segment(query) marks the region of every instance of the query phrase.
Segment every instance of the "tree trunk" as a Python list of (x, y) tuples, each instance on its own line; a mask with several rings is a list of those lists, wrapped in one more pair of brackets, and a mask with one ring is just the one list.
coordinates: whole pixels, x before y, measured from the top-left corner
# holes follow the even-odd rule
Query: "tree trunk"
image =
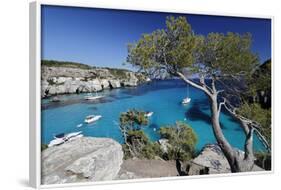
[(211, 105), (211, 116), (213, 132), (218, 144), (220, 147), (225, 156), (229, 163), (231, 170), (231, 172), (239, 172), (239, 164), (237, 161), (235, 152), (232, 147), (228, 142), (224, 136), (220, 125), (219, 118), (218, 106), (217, 99), (217, 95), (215, 94), (211, 97), (209, 97), (209, 98)]
[(204, 86), (199, 85), (193, 82), (186, 78), (183, 74), (179, 73), (178, 74), (185, 82), (198, 89), (202, 90), (206, 94), (209, 99), (211, 108), (211, 117), (213, 132), (217, 142), (229, 163), (231, 170), (232, 173), (248, 171), (251, 171), (253, 167), (254, 163), (254, 158), (252, 148), (253, 150), (253, 131), (251, 130), (245, 131), (246, 135), (245, 148), (245, 155), (243, 155), (239, 154), (238, 150), (235, 150), (229, 143), (225, 137), (222, 131), (219, 120), (220, 111), (217, 100), (218, 94), (213, 82), (212, 87), (212, 91), (207, 88)]

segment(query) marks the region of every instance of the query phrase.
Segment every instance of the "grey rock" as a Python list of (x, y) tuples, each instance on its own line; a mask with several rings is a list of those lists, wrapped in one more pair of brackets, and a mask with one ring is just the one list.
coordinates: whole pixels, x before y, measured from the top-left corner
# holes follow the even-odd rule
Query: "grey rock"
[(109, 82), (112, 88), (120, 88), (121, 86), (120, 81), (118, 80), (109, 80)]
[(123, 171), (119, 173), (115, 179), (118, 180), (135, 179), (141, 178), (141, 177), (132, 172), (127, 171)]
[(126, 86), (130, 86), (131, 87), (139, 85), (138, 84), (138, 78), (135, 76), (136, 75), (130, 72), (129, 73), (128, 71), (127, 76), (128, 79), (123, 82), (123, 85)]
[[(220, 147), (216, 144), (208, 144), (210, 145), (206, 145), (197, 157), (193, 159), (189, 165), (188, 171), (188, 175), (212, 174), (231, 173), (231, 170), (227, 160), (222, 151)], [(244, 152), (240, 150), (236, 149), (237, 152), (241, 158), (242, 159), (244, 155)], [(252, 171), (262, 171), (263, 169), (255, 165)]]
[(78, 88), (80, 87), (81, 83), (81, 81), (79, 80), (66, 80), (64, 84), (65, 88), (65, 93), (76, 93)]
[(100, 80), (96, 79), (95, 79), (91, 81), (90, 82), (90, 83), (92, 91), (96, 92), (97, 91), (101, 91), (102, 90), (102, 86)]
[(67, 67), (56, 67), (42, 66), (42, 81), (41, 96), (43, 97), (51, 95), (64, 94), (80, 92), (95, 92), (110, 88), (117, 88), (121, 87), (121, 82), (123, 86), (137, 86), (140, 81), (141, 78), (145, 78), (142, 74), (124, 70), (119, 70), (117, 73), (115, 69), (99, 68), (83, 69)]
[(44, 97), (46, 94), (47, 89), (48, 91), (48, 85), (49, 85), (47, 81), (46, 80), (42, 80), (41, 83), (41, 97)]
[(101, 80), (101, 84), (103, 88), (103, 89), (107, 89), (110, 88), (110, 85), (108, 80), (104, 79)]
[(163, 153), (167, 153), (168, 151), (168, 147), (171, 146), (168, 142), (168, 139), (159, 139), (158, 142), (160, 145), (160, 147), (163, 152)]
[(45, 149), (42, 153), (42, 183), (45, 184), (71, 183), (78, 182), (99, 181), (115, 179), (120, 169), (120, 167), (123, 161), (123, 153), (121, 145), (112, 139), (106, 138), (81, 137), (58, 146), (52, 147)]
[(65, 81), (73, 79), (70, 77), (57, 77), (56, 83), (60, 84), (65, 82)]

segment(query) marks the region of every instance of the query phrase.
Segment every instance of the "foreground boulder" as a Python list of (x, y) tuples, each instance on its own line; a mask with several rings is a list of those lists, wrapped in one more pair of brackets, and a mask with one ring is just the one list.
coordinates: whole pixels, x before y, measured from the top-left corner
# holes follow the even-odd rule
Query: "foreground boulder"
[[(188, 175), (193, 175), (212, 174), (231, 173), (230, 167), (227, 160), (219, 146), (216, 144), (210, 144), (205, 146), (201, 152), (196, 158), (192, 160), (187, 169)], [(264, 170), (256, 165), (254, 165), (254, 167), (252, 171), (262, 171)], [(237, 149), (242, 158), (244, 156), (244, 152), (240, 150)]]
[(115, 179), (120, 169), (120, 167), (123, 161), (123, 154), (121, 145), (112, 139), (106, 138), (82, 137), (58, 146), (48, 148), (42, 152), (42, 183), (45, 184), (72, 183), (80, 182), (95, 181), (110, 180)]

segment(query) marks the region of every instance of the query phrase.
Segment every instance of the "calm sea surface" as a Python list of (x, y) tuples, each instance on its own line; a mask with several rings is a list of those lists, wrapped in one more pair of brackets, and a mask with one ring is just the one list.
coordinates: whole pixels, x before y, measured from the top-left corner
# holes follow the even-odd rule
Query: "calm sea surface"
[[(216, 142), (211, 127), (209, 103), (207, 98), (202, 92), (185, 84), (179, 80), (165, 80), (163, 81), (153, 81), (153, 83), (141, 85), (135, 88), (128, 88), (108, 90), (99, 93), (106, 97), (95, 101), (87, 101), (83, 99), (86, 94), (72, 95), (66, 95), (58, 96), (64, 101), (56, 103), (51, 102), (47, 99), (42, 100), (42, 143), (48, 144), (53, 138), (53, 134), (68, 133), (76, 131), (82, 131), (84, 136), (103, 137), (113, 138), (122, 144), (123, 140), (118, 125), (120, 113), (133, 108), (155, 112), (150, 119), (149, 125), (142, 128), (152, 141), (159, 140), (158, 129), (162, 126), (173, 124), (177, 121), (182, 121), (188, 123), (194, 130), (198, 137), (197, 150), (200, 150), (205, 144)], [(223, 112), (220, 118), (224, 133), (226, 137), (233, 146), (243, 150), (245, 136), (242, 129), (237, 121), (227, 113)], [(83, 122), (86, 116), (93, 114), (103, 115), (102, 119), (92, 124), (85, 124)], [(265, 150), (261, 142), (255, 137), (254, 142), (255, 150)], [(188, 95), (192, 99), (190, 104), (186, 106), (181, 104), (181, 100)], [(84, 124), (80, 128), (76, 126), (80, 124)]]

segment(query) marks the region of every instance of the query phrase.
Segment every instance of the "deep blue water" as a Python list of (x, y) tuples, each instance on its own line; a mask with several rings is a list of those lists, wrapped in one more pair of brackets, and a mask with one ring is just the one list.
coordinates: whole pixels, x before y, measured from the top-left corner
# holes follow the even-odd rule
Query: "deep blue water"
[[(53, 134), (66, 133), (77, 131), (83, 131), (84, 136), (105, 137), (113, 138), (122, 144), (123, 140), (118, 125), (120, 113), (133, 108), (140, 109), (146, 111), (153, 111), (154, 113), (150, 120), (149, 125), (142, 128), (152, 141), (159, 140), (158, 129), (162, 126), (175, 123), (177, 121), (183, 121), (188, 123), (194, 130), (198, 137), (197, 150), (200, 150), (206, 143), (215, 143), (216, 141), (213, 134), (211, 125), (209, 103), (207, 98), (204, 93), (192, 87), (187, 87), (181, 80), (165, 80), (163, 81), (153, 81), (152, 83), (139, 86), (135, 88), (128, 88), (109, 90), (98, 93), (107, 96), (103, 99), (95, 101), (87, 101), (83, 99), (85, 94), (75, 95), (63, 95), (59, 97), (64, 101), (57, 103), (50, 102), (46, 99), (42, 100), (42, 143), (49, 143), (53, 138)], [(243, 146), (245, 138), (244, 132), (237, 121), (227, 113), (222, 112), (220, 118), (224, 134), (231, 144), (233, 146), (243, 150)], [(84, 124), (83, 122), (85, 117), (92, 114), (98, 114), (104, 117), (95, 123), (91, 124)], [(255, 136), (254, 143), (255, 150), (266, 150), (261, 142)], [(189, 105), (185, 106), (181, 104), (181, 100), (188, 95), (192, 99)], [(83, 123), (83, 127), (77, 128), (77, 125)]]

